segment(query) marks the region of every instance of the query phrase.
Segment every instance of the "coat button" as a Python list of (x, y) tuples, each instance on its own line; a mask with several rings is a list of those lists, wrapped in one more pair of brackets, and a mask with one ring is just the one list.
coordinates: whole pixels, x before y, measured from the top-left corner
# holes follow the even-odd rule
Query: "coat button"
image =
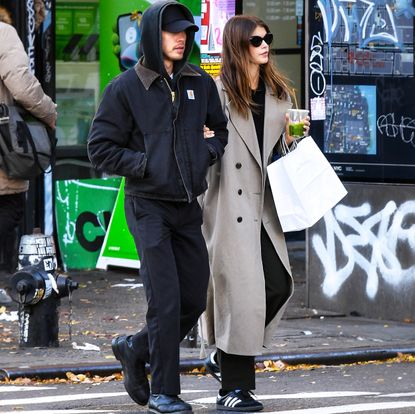
[(239, 189), (238, 191), (238, 195), (242, 195), (242, 189)]
[(238, 217), (237, 220), (238, 223), (241, 223), (243, 219), (241, 218), (243, 217)]
[(237, 165), (235, 165), (237, 169), (239, 169), (243, 166), (242, 165), (239, 161), (238, 163), (235, 164)]

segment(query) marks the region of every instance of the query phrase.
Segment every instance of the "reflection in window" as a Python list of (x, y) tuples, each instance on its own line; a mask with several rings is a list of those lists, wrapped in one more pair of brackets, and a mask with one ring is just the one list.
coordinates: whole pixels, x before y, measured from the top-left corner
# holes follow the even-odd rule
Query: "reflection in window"
[(99, 18), (98, 0), (89, 2), (69, 1), (58, 1), (56, 5), (56, 99), (58, 106), (57, 138), (59, 146), (72, 145), (85, 145), (89, 127), (94, 115), (99, 96)]

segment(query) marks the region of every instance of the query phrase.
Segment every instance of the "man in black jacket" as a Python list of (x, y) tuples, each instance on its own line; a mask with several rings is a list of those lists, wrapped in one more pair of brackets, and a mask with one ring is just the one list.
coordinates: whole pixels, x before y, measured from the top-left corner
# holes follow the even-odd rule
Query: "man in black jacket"
[[(144, 284), (148, 303), (147, 326), (135, 335), (115, 338), (112, 344), (113, 352), (123, 366), (125, 388), (133, 400), (142, 405), (148, 403), (151, 410), (162, 413), (166, 412), (191, 411), (191, 406), (180, 399), (179, 356), (179, 343), (194, 325), (205, 308), (209, 269), (207, 251), (201, 231), (202, 215), (196, 197), (206, 190), (205, 176), (208, 168), (222, 156), (227, 140), (226, 121), (215, 85), (211, 77), (198, 67), (187, 63), (194, 39), (194, 34), (198, 29), (189, 10), (176, 1), (160, 1), (146, 9), (141, 22), (142, 37), (140, 46), (143, 56), (134, 68), (128, 70), (113, 80), (105, 90), (88, 138), (88, 151), (91, 162), (97, 168), (126, 177), (125, 192), (125, 211), (129, 228), (134, 238), (141, 262), (140, 274)], [(151, 382), (151, 395), (145, 371), (145, 362), (150, 362)], [(205, 125), (214, 133), (205, 139), (203, 130)]]

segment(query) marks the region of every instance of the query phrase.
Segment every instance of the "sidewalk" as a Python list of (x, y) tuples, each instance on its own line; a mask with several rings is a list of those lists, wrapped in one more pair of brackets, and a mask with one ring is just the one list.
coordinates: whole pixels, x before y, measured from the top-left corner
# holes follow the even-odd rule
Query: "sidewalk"
[[(105, 375), (115, 372), (121, 368), (111, 352), (111, 338), (121, 334), (133, 334), (144, 325), (146, 306), (144, 291), (136, 271), (119, 269), (106, 271), (72, 272), (71, 277), (81, 285), (73, 294), (72, 311), (67, 298), (62, 299), (60, 309), (60, 348), (18, 348), (18, 321), (1, 320), (19, 307), (15, 303), (7, 304), (0, 312), (0, 380), (6, 377), (31, 376), (49, 377), (64, 376), (67, 371)], [(304, 248), (300, 245), (290, 244), (290, 255), (296, 287), (296, 292), (273, 339), (272, 345), (259, 360), (269, 359), (282, 360), (290, 364), (307, 363), (329, 364), (390, 358), (399, 352), (415, 354), (415, 330), (413, 324), (369, 319), (305, 308), (306, 289)], [(201, 366), (200, 348), (181, 347), (182, 370)], [(68, 321), (72, 318), (72, 334), (70, 339)], [(74, 349), (78, 347), (92, 347), (96, 350)]]

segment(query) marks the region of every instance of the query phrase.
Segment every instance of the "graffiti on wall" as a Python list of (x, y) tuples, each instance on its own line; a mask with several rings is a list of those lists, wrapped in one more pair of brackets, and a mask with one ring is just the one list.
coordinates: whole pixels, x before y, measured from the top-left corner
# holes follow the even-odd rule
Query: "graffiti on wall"
[(406, 0), (385, 2), (384, 0), (318, 0), (317, 3), (320, 9), (323, 21), (325, 34), (325, 41), (330, 44), (337, 35), (340, 35), (341, 39), (345, 44), (352, 40), (352, 33), (356, 33), (358, 37), (358, 47), (363, 48), (370, 44), (388, 43), (402, 49), (402, 39), (399, 38), (396, 20), (401, 16), (408, 18), (415, 14), (415, 9), (412, 5), (412, 1)]
[(415, 11), (411, 0), (316, 0), (315, 20), (322, 23), (321, 31), (316, 31), (311, 38), (309, 63), (310, 73), (310, 84), (314, 96), (322, 96), (325, 91), (325, 83), (323, 74), (333, 74), (363, 76), (413, 76), (413, 18)]
[(395, 113), (388, 113), (388, 114), (380, 116), (377, 121), (377, 127), (380, 133), (385, 136), (389, 138), (396, 138), (407, 144), (409, 144), (415, 147), (415, 120), (414, 118), (401, 115), (400, 117), (395, 115)]
[(313, 35), (311, 42), (310, 53), (310, 87), (315, 96), (321, 96), (324, 94), (326, 87), (326, 80), (324, 74), (324, 63), (323, 46), (323, 42), (322, 37), (320, 32), (317, 34)]
[(406, 246), (409, 251), (415, 252), (415, 204), (415, 200), (409, 200), (398, 206), (395, 201), (389, 201), (380, 211), (372, 211), (371, 205), (366, 202), (357, 207), (352, 207), (341, 204), (324, 216), (326, 234), (325, 239), (319, 234), (313, 234), (311, 244), (323, 268), (323, 277), (322, 290), (324, 295), (331, 298), (339, 292), (345, 282), (356, 274), (363, 275), (366, 279), (366, 294), (368, 298), (374, 299), (378, 292), (380, 279), (393, 288), (399, 288), (415, 282), (415, 253), (413, 255), (411, 264), (404, 266), (399, 259), (399, 250)]

